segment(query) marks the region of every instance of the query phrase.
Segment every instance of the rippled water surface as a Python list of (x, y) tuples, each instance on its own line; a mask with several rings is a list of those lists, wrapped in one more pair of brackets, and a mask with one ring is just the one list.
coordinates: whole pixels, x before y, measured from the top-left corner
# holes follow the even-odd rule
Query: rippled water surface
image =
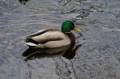
[[(120, 79), (120, 0), (31, 0), (26, 3), (26, 5), (22, 5), (16, 0), (0, 0), (0, 79)], [(77, 50), (76, 56), (71, 60), (68, 60), (60, 56), (57, 57), (45, 58), (30, 60), (26, 62), (24, 61), (24, 57), (22, 57), (22, 53), (28, 48), (24, 43), (25, 36), (37, 31), (40, 29), (45, 28), (51, 27), (52, 28), (60, 28), (62, 22), (67, 19), (73, 20), (76, 24), (80, 26), (83, 37), (77, 39), (77, 44), (83, 42), (84, 40), (84, 44)]]

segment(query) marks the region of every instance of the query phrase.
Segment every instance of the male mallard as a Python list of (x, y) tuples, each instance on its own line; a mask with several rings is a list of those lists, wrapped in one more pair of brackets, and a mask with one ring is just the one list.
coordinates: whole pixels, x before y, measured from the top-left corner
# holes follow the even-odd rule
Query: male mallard
[[(41, 50), (45, 51), (42, 53), (53, 54), (60, 54), (69, 59), (71, 59), (70, 55), (71, 55), (74, 50), (73, 47), (74, 49), (75, 41), (75, 37), (72, 32), (72, 30), (79, 32), (80, 32), (80, 28), (79, 30), (78, 27), (76, 27), (72, 21), (67, 20), (63, 22), (61, 29), (61, 31), (60, 31), (57, 29), (43, 29), (38, 32), (31, 35), (27, 36), (26, 41), (26, 45), (28, 45), (30, 49), (35, 50), (43, 49)], [(26, 52), (26, 53), (23, 54), (23, 56), (26, 56), (30, 54)]]

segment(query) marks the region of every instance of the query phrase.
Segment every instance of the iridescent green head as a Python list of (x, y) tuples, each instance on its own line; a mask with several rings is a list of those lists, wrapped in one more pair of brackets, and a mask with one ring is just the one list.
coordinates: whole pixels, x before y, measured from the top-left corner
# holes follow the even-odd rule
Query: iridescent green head
[(75, 26), (73, 22), (69, 20), (65, 20), (62, 24), (61, 31), (65, 33), (65, 32), (69, 32), (75, 28)]

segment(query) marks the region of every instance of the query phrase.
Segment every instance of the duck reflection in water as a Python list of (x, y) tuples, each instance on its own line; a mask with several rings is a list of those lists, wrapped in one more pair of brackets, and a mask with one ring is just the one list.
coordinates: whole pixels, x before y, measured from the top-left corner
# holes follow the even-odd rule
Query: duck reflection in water
[(38, 50), (31, 48), (29, 48), (23, 52), (22, 56), (26, 57), (25, 58), (24, 60), (26, 61), (31, 60), (37, 58), (51, 57), (61, 56), (65, 57), (65, 58), (70, 60), (74, 58), (75, 55), (78, 48), (82, 46), (82, 44), (80, 44), (76, 46), (73, 51), (69, 51), (65, 52), (62, 56), (60, 51), (60, 53), (53, 54), (49, 54), (43, 51), (45, 50), (41, 49), (38, 49)]

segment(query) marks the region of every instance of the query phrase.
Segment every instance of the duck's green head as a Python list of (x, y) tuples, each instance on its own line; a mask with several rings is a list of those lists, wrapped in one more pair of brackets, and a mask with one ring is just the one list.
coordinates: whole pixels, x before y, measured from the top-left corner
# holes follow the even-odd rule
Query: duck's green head
[(65, 33), (69, 32), (73, 30), (77, 32), (80, 32), (80, 29), (79, 28), (75, 26), (73, 22), (69, 20), (65, 20), (62, 24), (61, 31)]

